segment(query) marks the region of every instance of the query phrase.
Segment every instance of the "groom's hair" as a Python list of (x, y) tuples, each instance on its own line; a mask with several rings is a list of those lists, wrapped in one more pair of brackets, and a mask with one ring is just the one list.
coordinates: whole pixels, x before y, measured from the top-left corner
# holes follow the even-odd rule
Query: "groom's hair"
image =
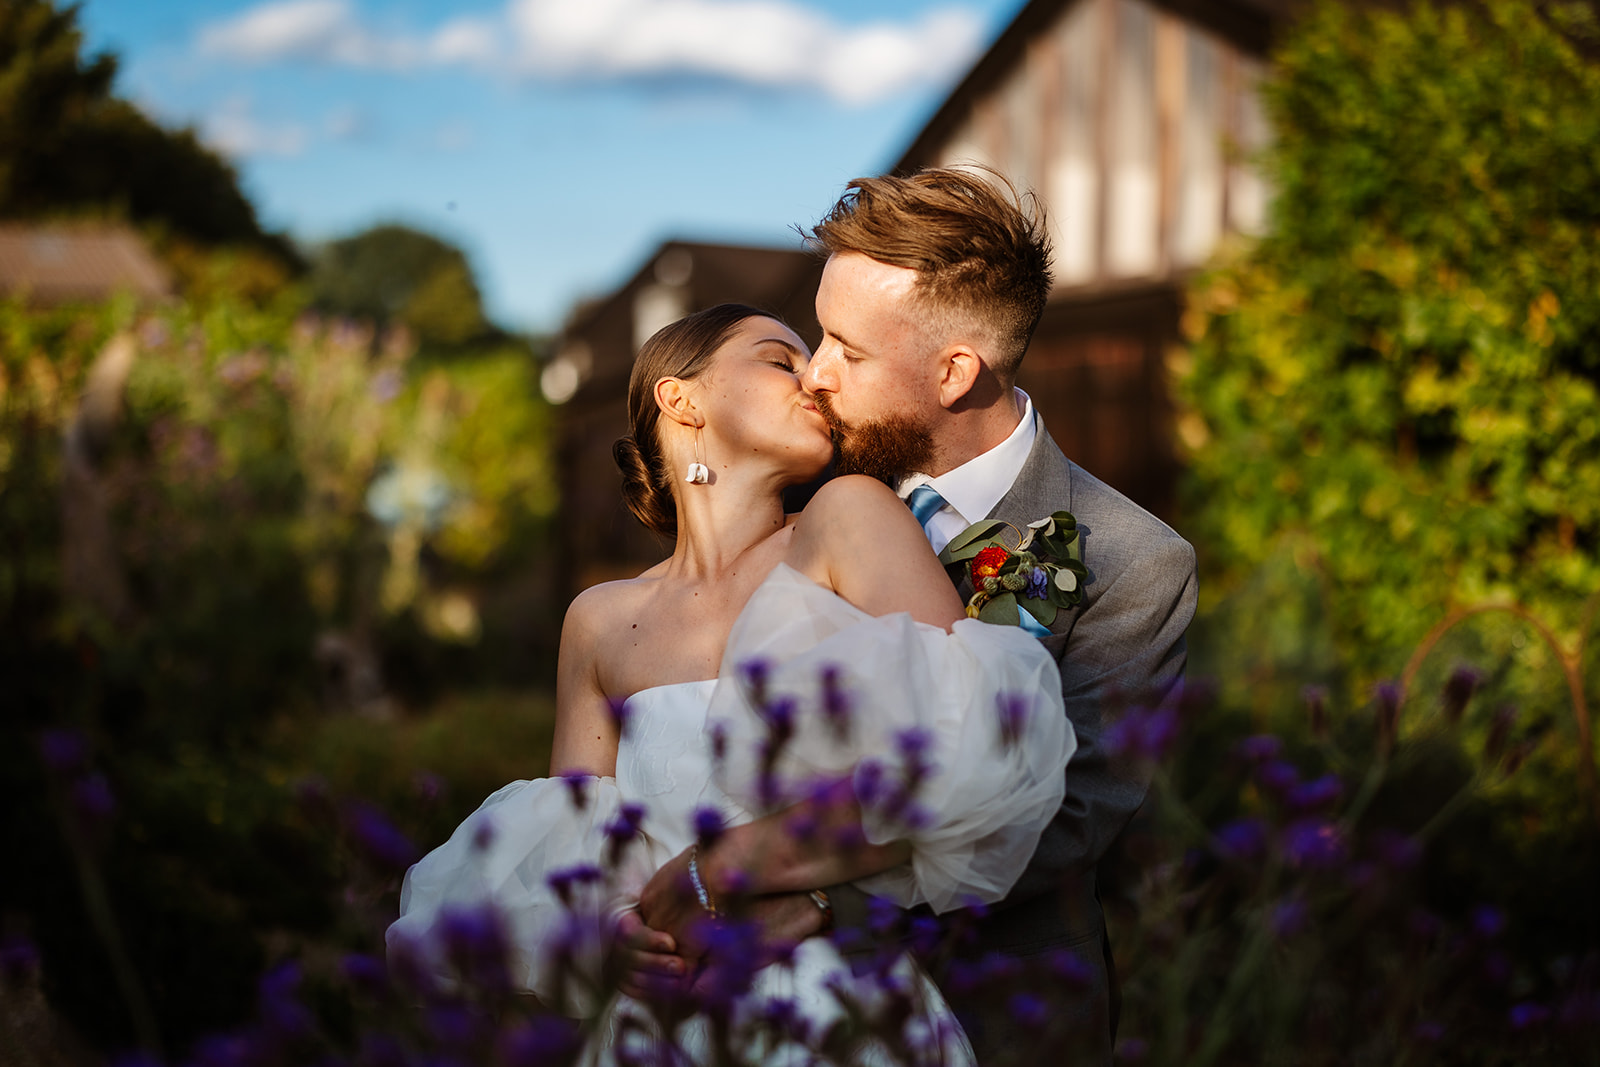
[(941, 333), (965, 327), (981, 329), (993, 344), (991, 370), (1008, 379), (1014, 376), (1051, 290), (1050, 247), (1043, 207), (1032, 192), (1020, 196), (1007, 178), (988, 167), (968, 166), (926, 169), (905, 177), (859, 178), (850, 182), (844, 195), (807, 236), (826, 254), (856, 252), (883, 263), (917, 271), (914, 294)]

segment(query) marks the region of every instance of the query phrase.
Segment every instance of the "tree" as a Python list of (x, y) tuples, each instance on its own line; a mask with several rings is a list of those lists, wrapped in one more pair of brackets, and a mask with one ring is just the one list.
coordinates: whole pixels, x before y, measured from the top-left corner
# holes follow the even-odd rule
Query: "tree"
[(403, 324), (413, 330), (425, 345), (454, 347), (493, 336), (494, 331), (484, 316), (480, 295), (465, 255), (453, 245), (431, 235), (400, 225), (380, 225), (350, 237), (328, 243), (315, 256), (310, 282), (313, 303), (324, 311), (370, 320), (381, 325)]
[(263, 232), (252, 205), (239, 188), (237, 174), (225, 160), (199, 143), (192, 130), (169, 131), (111, 92), (117, 64), (107, 53), (84, 59), (76, 6), (59, 9), (49, 0), (12, 0), (0, 6), (0, 217), (33, 218), (66, 215), (109, 215), (160, 228), (176, 238), (208, 246), (235, 245), (254, 247), (291, 266), (297, 260), (292, 248), (283, 238)]
[[(1268, 233), (1194, 284), (1188, 323), (1194, 344), (1180, 378), (1195, 538), (1209, 564), (1211, 593), (1242, 593), (1270, 570), (1296, 574), (1316, 604), (1304, 616), (1325, 625), (1333, 651), (1288, 653), (1342, 671), (1355, 691), (1400, 672), (1409, 653), (1448, 612), (1493, 604), (1525, 611), (1545, 622), (1555, 645), (1574, 657), (1600, 577), (1600, 113), (1600, 74), (1573, 41), (1595, 42), (1593, 13), (1584, 6), (1489, 0), (1482, 5), (1380, 12), (1324, 3), (1310, 12), (1282, 47), (1264, 97), (1277, 137), (1263, 162), (1277, 191)], [(1531, 670), (1548, 672), (1556, 658), (1545, 642), (1525, 636), (1505, 652)]]

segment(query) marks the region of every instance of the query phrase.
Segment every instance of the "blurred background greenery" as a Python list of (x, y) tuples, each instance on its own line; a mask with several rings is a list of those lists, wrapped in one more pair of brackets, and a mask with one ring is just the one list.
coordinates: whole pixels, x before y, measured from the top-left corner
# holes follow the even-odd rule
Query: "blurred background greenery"
[[(83, 57), (71, 12), (34, 0), (0, 9), (0, 217), (55, 222), (114, 221), (137, 226), (171, 277), (171, 298), (40, 306), (17, 294), (0, 304), (0, 675), (7, 680), (0, 753), (6, 877), (0, 880), (0, 933), (39, 946), (43, 998), (72, 1035), (57, 1050), (184, 1049), (198, 1035), (241, 1020), (268, 963), (372, 945), (377, 928), (352, 918), (351, 892), (391, 909), (397, 879), (371, 875), (343, 839), (357, 796), (379, 804), (422, 847), (438, 841), (491, 789), (545, 770), (561, 569), (554, 543), (553, 415), (534, 386), (545, 341), (506, 333), (485, 318), (469, 263), (445, 241), (391, 225), (304, 250), (261, 229), (227, 162), (110, 94), (111, 59)], [(1309, 764), (1329, 733), (1358, 755), (1336, 769), (1358, 779), (1398, 735), (1419, 742), (1359, 818), (1409, 835), (1446, 805), (1456, 817), (1428, 841), (1418, 900), (1448, 917), (1490, 902), (1510, 914), (1516, 989), (1537, 997), (1595, 964), (1599, 810), (1589, 715), (1600, 687), (1591, 638), (1600, 583), (1600, 90), (1592, 7), (1494, 0), (1481, 6), (1380, 11), (1321, 4), (1279, 45), (1266, 95), (1275, 141), (1262, 163), (1276, 190), (1269, 231), (1229, 250), (1193, 283), (1186, 322), (1191, 344), (1171, 354), (1188, 485), (1181, 525), (1202, 559), (1202, 608), (1191, 632), (1191, 676), (1215, 679), (1217, 698), (1177, 757), (1170, 788), (1213, 826), (1265, 804), (1250, 780), (1217, 781), (1239, 736), (1275, 732)], [(1108, 896), (1132, 961), (1129, 1017), (1151, 1034), (1208, 1017), (1203, 982), (1168, 1012), (1146, 860), (1161, 849), (1135, 835)], [(1475, 670), (1461, 730), (1439, 732), (1446, 680), (1465, 663)], [(1515, 754), (1516, 773), (1476, 780), (1472, 766), (1491, 748)], [(1368, 980), (1343, 956), (1339, 979)], [(1166, 833), (1158, 804), (1143, 833)]]

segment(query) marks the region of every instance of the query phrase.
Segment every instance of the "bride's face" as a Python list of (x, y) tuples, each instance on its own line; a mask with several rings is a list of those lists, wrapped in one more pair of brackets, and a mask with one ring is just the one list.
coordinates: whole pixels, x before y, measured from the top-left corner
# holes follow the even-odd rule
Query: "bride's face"
[(737, 462), (764, 462), (775, 466), (787, 481), (806, 482), (821, 472), (833, 456), (829, 427), (799, 383), (811, 353), (795, 333), (774, 319), (758, 317), (745, 320), (715, 354), (710, 367), (697, 381), (701, 393), (696, 401), (705, 411), (704, 444), (707, 463), (714, 469)]

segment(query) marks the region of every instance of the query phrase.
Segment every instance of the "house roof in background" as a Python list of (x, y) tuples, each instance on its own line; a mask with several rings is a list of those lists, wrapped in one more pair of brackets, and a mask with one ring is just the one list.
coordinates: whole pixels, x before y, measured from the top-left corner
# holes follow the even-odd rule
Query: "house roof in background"
[(122, 291), (149, 300), (170, 294), (168, 275), (135, 232), (119, 227), (94, 227), (0, 223), (0, 294), (25, 295), (34, 302), (49, 304), (78, 300), (98, 300)]
[[(1060, 14), (1077, 3), (1088, 3), (1094, 0), (1033, 0), (1024, 7), (945, 100), (904, 151), (889, 173), (906, 174), (933, 163), (935, 154), (967, 114), (974, 101), (1021, 65), (1028, 42), (1051, 26)], [(1154, 5), (1225, 38), (1247, 52), (1265, 57), (1272, 43), (1273, 32), (1305, 5), (1301, 0), (1150, 0)]]

